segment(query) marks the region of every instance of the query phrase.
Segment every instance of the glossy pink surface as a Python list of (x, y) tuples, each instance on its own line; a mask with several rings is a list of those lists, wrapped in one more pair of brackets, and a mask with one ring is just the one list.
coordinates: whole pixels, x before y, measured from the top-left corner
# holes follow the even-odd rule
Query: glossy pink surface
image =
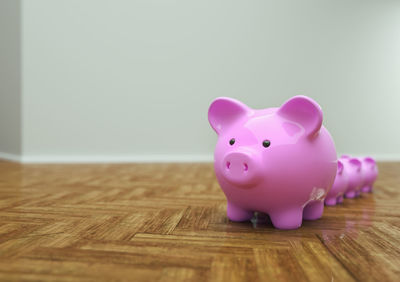
[(274, 227), (282, 229), (294, 229), (302, 225), (302, 218), (312, 220), (320, 218), (323, 212), (325, 196), (333, 184), (337, 168), (336, 152), (333, 140), (329, 133), (322, 124), (322, 112), (320, 106), (310, 98), (303, 96), (295, 96), (284, 103), (281, 107), (258, 110), (252, 109), (237, 100), (222, 97), (214, 100), (210, 106), (208, 114), (209, 122), (218, 135), (218, 141), (215, 149), (214, 160), (215, 172), (220, 185), (227, 198), (227, 216), (234, 221), (243, 221), (251, 219), (255, 211), (269, 214)]
[(364, 181), (363, 177), (363, 173), (361, 169), (361, 163), (357, 158), (353, 158), (349, 156), (345, 155), (342, 155), (339, 160), (343, 163), (344, 169), (348, 174), (348, 183), (347, 188), (345, 192), (345, 197), (348, 198), (354, 198), (358, 196), (361, 190), (361, 187)]
[(349, 180), (348, 171), (344, 169), (344, 166), (341, 160), (338, 160), (338, 167), (336, 176), (333, 184), (332, 187), (328, 193), (327, 196), (325, 200), (325, 204), (329, 206), (333, 206), (339, 203), (343, 203), (343, 196), (347, 189)]
[(374, 182), (376, 181), (378, 173), (378, 169), (376, 163), (374, 159), (370, 157), (364, 157), (366, 158), (362, 158), (358, 159), (360, 160), (362, 164), (363, 178), (363, 182), (361, 187), (361, 191), (367, 193), (372, 192)]

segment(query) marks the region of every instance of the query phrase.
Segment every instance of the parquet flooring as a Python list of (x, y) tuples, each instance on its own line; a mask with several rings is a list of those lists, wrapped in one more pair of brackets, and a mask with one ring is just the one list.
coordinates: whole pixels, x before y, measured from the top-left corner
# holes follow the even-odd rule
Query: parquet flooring
[(300, 229), (288, 231), (275, 230), (268, 221), (262, 218), (245, 223), (230, 223), (226, 216), (226, 200), (215, 179), (212, 164), (106, 164), (84, 165), (24, 165), (8, 162), (0, 162), (0, 281), (116, 281), (120, 280), (139, 281), (351, 281), (400, 281), (400, 163), (379, 163), (380, 174), (373, 194), (363, 195), (360, 199), (345, 200), (344, 204), (334, 207), (326, 207), (323, 218), (316, 221), (305, 221)]

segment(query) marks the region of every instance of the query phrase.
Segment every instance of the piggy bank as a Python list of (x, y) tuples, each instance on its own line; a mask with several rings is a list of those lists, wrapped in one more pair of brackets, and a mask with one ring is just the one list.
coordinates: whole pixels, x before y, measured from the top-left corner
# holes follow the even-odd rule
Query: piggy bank
[(227, 217), (233, 221), (246, 221), (252, 218), (254, 212), (258, 212), (268, 214), (274, 226), (280, 229), (294, 229), (300, 227), (303, 219), (314, 220), (321, 217), (324, 209), (324, 200), (335, 179), (337, 167), (337, 159), (334, 143), (330, 134), (322, 124), (323, 116), (320, 106), (310, 98), (303, 96), (295, 96), (278, 108), (270, 108), (258, 110), (253, 109), (238, 101), (230, 98), (216, 98), (209, 107), (208, 118), (212, 128), (216, 131), (218, 138), (214, 155), (214, 166), (217, 179), (227, 199)]
[(344, 170), (344, 166), (342, 162), (343, 161), (338, 160), (337, 166), (338, 165), (336, 176), (333, 184), (332, 187), (328, 193), (325, 200), (325, 205), (332, 206), (336, 205), (338, 203), (342, 203), (343, 201), (343, 196), (346, 191), (348, 184), (348, 171)]
[(363, 178), (363, 174), (361, 168), (361, 163), (357, 158), (353, 158), (347, 155), (342, 155), (339, 160), (343, 163), (344, 167), (344, 169), (348, 174), (348, 183), (347, 188), (345, 192), (345, 197), (348, 198), (354, 198), (358, 196), (359, 195), (362, 184), (364, 182)]
[(363, 175), (364, 181), (361, 188), (361, 191), (366, 193), (371, 192), (372, 192), (373, 185), (376, 179), (378, 174), (378, 170), (374, 159), (370, 157), (366, 157), (360, 159), (362, 165)]

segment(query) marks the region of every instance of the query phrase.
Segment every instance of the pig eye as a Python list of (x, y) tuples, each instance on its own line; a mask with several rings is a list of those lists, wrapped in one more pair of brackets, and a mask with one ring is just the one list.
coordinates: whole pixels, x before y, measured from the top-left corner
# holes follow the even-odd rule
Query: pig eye
[(233, 137), (231, 140), (230, 138), (229, 144), (232, 145), (235, 143), (235, 139)]
[(264, 140), (262, 144), (264, 148), (265, 147), (266, 148), (270, 146), (271, 142), (268, 140)]

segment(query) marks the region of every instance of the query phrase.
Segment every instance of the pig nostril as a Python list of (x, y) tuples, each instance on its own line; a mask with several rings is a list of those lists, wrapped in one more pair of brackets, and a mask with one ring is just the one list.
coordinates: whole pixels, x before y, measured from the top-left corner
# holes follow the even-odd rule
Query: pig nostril
[(228, 162), (226, 164), (227, 169), (229, 169), (231, 164), (228, 160)]
[(245, 162), (244, 165), (244, 171), (248, 171), (248, 166)]

